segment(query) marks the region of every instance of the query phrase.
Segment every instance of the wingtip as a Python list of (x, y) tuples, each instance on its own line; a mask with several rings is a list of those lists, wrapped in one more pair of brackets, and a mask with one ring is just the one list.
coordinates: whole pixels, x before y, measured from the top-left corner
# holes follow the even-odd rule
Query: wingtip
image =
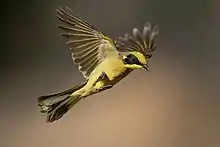
[(146, 21), (144, 26), (149, 27), (151, 26), (151, 23), (148, 21)]
[(69, 9), (68, 6), (62, 5), (58, 5), (56, 9), (57, 10), (62, 10)]
[(57, 6), (56, 10), (55, 8), (56, 12), (63, 13), (61, 12), (69, 13), (73, 13), (72, 9), (68, 8), (70, 7), (63, 5), (65, 6), (60, 6), (62, 5), (58, 6)]
[(59, 6), (55, 9), (56, 13), (61, 13), (62, 8), (63, 7)]
[(66, 14), (72, 14), (73, 12), (69, 7), (64, 5), (65, 6), (58, 6), (55, 10), (58, 18), (60, 19), (61, 17), (62, 16)]
[(159, 34), (160, 30), (160, 29), (159, 25), (155, 25), (153, 29), (153, 31), (155, 34)]

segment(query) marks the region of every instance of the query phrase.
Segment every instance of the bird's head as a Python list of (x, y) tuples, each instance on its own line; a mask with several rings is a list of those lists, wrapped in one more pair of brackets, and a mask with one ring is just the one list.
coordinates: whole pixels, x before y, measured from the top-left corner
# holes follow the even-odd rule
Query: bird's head
[(132, 52), (129, 52), (129, 54), (125, 56), (124, 55), (125, 67), (127, 68), (134, 69), (138, 69), (143, 68), (147, 70), (148, 72), (149, 70), (149, 68), (147, 64), (147, 60), (145, 56), (141, 53), (139, 52), (135, 52), (136, 51)]
[(154, 50), (155, 50), (157, 45), (156, 42), (156, 37), (159, 33), (159, 26), (157, 25), (152, 25), (148, 22), (146, 22), (144, 27), (142, 31), (142, 32), (136, 28), (133, 29), (133, 33), (134, 34), (130, 35), (128, 33), (123, 37), (118, 37), (120, 38), (114, 42), (116, 42), (116, 46), (121, 53), (125, 53), (125, 55), (123, 56), (125, 63), (125, 67), (127, 68), (134, 69), (143, 68), (149, 71), (147, 64), (148, 59), (152, 57), (152, 54)]

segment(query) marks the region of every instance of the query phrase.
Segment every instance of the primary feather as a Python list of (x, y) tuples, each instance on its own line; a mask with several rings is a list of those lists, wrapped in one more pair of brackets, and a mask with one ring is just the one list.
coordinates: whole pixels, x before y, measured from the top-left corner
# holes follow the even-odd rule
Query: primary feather
[[(72, 10), (67, 7), (58, 7), (57, 12), (57, 18), (65, 24), (57, 26), (64, 31), (62, 35), (68, 39), (67, 43), (70, 48), (72, 55), (73, 60), (79, 67), (80, 72), (82, 72), (85, 78), (88, 78), (89, 76), (96, 67), (105, 59), (107, 54), (112, 50), (116, 52), (117, 50), (112, 39), (111, 39), (105, 35), (93, 26), (72, 12)], [(107, 48), (102, 45), (106, 45), (110, 46)]]
[[(131, 72), (135, 69), (140, 68), (146, 68), (147, 62), (147, 58), (150, 58), (153, 50), (156, 48), (155, 37), (158, 33), (159, 28), (156, 26), (152, 27), (152, 24), (146, 23), (143, 29), (142, 34), (138, 29), (134, 28), (132, 35), (126, 34), (125, 37), (120, 37), (115, 43), (112, 39), (105, 35), (93, 26), (75, 14), (67, 7), (58, 7), (57, 12), (57, 18), (65, 24), (59, 26), (63, 31), (62, 35), (68, 39), (67, 43), (69, 47), (72, 54), (73, 61), (79, 66), (79, 69), (87, 79), (84, 83), (80, 84), (62, 92), (55, 94), (50, 95), (42, 96), (38, 98), (38, 104), (41, 108), (41, 112), (47, 114), (47, 122), (53, 122), (59, 119), (68, 112), (68, 110), (76, 104), (82, 99), (90, 95), (106, 90), (106, 85), (111, 87), (117, 83), (125, 77)], [(122, 55), (122, 52), (127, 52), (127, 55)]]
[(117, 47), (119, 51), (124, 52), (131, 52), (133, 51), (142, 53), (146, 58), (150, 58), (152, 56), (152, 52), (156, 49), (156, 43), (155, 41), (156, 37), (159, 33), (159, 26), (156, 25), (154, 26), (147, 22), (144, 27), (142, 33), (141, 32), (139, 29), (135, 28), (134, 27), (132, 36), (129, 34), (125, 34), (125, 36), (123, 37), (119, 37), (118, 40), (115, 41)]

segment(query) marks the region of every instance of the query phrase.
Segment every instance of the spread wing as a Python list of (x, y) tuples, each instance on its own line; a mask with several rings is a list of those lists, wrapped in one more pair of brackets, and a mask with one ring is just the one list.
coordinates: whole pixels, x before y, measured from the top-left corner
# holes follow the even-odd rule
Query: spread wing
[(146, 58), (150, 58), (152, 56), (152, 52), (156, 49), (156, 41), (155, 43), (156, 37), (159, 33), (159, 26), (157, 25), (152, 25), (148, 22), (146, 23), (145, 24), (142, 33), (141, 32), (141, 31), (136, 28), (133, 29), (133, 34), (131, 35), (127, 34), (126, 33), (124, 37), (119, 37), (118, 40), (115, 41), (116, 45), (117, 49), (118, 47), (119, 52), (129, 52), (136, 51), (142, 53)]
[(108, 37), (101, 32), (93, 26), (75, 14), (74, 14), (72, 10), (67, 7), (58, 7), (57, 12), (57, 18), (63, 22), (63, 25), (59, 25), (58, 27), (63, 30), (63, 31), (62, 35), (68, 39), (67, 44), (70, 48), (70, 50), (72, 54), (73, 61), (78, 65), (80, 72), (82, 72), (85, 78), (88, 78), (91, 73), (106, 57), (111, 51), (116, 52), (118, 52), (114, 44), (113, 40)]

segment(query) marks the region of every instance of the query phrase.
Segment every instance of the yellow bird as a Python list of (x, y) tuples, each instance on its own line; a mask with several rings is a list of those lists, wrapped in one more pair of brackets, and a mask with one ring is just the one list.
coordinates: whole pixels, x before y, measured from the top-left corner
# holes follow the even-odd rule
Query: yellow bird
[(111, 88), (135, 69), (139, 69), (143, 68), (149, 71), (147, 64), (147, 60), (152, 56), (152, 52), (156, 49), (155, 37), (159, 34), (159, 29), (158, 25), (152, 25), (147, 22), (144, 26), (142, 33), (136, 28), (133, 29), (133, 35), (125, 34), (124, 38), (120, 36), (117, 40), (113, 40), (80, 17), (67, 7), (57, 7), (57, 18), (64, 24), (57, 26), (63, 31), (62, 35), (68, 39), (67, 44), (70, 49), (74, 63), (78, 65), (80, 71), (86, 79), (84, 83), (59, 93), (50, 95), (42, 96), (38, 98), (38, 104), (41, 108), (41, 112), (47, 115), (46, 122), (53, 122), (61, 118), (68, 110), (82, 99), (86, 98), (88, 96)]

